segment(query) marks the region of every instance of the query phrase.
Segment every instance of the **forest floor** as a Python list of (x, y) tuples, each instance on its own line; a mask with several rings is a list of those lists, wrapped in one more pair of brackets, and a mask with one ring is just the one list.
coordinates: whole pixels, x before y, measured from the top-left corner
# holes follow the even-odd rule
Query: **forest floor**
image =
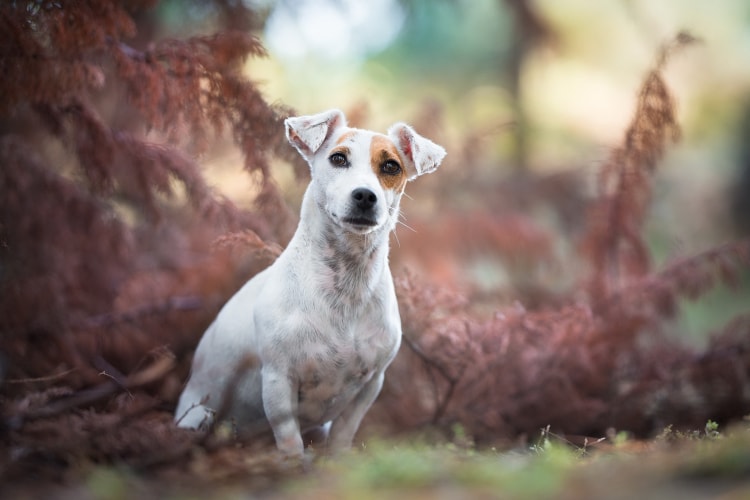
[(346, 454), (332, 458), (310, 452), (303, 463), (281, 458), (271, 449), (224, 444), (220, 449), (195, 445), (178, 460), (148, 466), (148, 460), (136, 466), (133, 461), (97, 463), (85, 459), (67, 464), (63, 473), (50, 475), (50, 464), (25, 464), (25, 472), (0, 486), (3, 498), (66, 498), (89, 499), (164, 498), (242, 498), (250, 496), (264, 498), (552, 498), (560, 499), (605, 498), (750, 499), (750, 424), (745, 422), (723, 431), (710, 421), (704, 430), (685, 433), (667, 429), (655, 438), (647, 441), (631, 439), (624, 432), (597, 439), (588, 438), (576, 445), (543, 429), (533, 445), (501, 450), (476, 446), (456, 427), (454, 439), (438, 444), (426, 438), (391, 440), (371, 439)]

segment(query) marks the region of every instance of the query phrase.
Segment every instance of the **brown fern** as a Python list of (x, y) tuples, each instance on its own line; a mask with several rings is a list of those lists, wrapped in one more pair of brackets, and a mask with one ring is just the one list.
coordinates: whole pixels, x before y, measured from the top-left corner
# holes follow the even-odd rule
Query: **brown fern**
[[(248, 231), (262, 239), (283, 243), (290, 237), (295, 220), (273, 182), (268, 160), (273, 156), (288, 158), (281, 122), (289, 110), (266, 103), (257, 87), (240, 72), (244, 59), (266, 55), (260, 41), (243, 30), (179, 39), (162, 39), (138, 49), (136, 13), (153, 2), (113, 2), (106, 0), (87, 0), (79, 2), (7, 2), (0, 6), (0, 27), (5, 35), (0, 48), (0, 69), (5, 74), (0, 86), (0, 147), (4, 164), (0, 177), (0, 251), (8, 269), (0, 275), (2, 350), (10, 359), (11, 378), (41, 377), (74, 368), (72, 379), (80, 383), (95, 373), (94, 358), (117, 360), (119, 370), (126, 371), (155, 346), (171, 343), (178, 350), (198, 334), (225, 294), (271, 257), (268, 253), (234, 255), (227, 261), (226, 252), (211, 252), (209, 243), (226, 231)], [(241, 210), (207, 185), (197, 157), (224, 134), (229, 134), (244, 155), (244, 168), (258, 172), (262, 188), (253, 212)], [(191, 295), (196, 297), (200, 312), (164, 306)], [(198, 283), (187, 270), (204, 269)], [(50, 348), (28, 350), (29, 346), (47, 342)], [(141, 277), (145, 272), (155, 279), (148, 285)], [(91, 318), (121, 318), (99, 323)], [(218, 1), (219, 13), (231, 8)], [(144, 316), (136, 311), (159, 311)]]
[(660, 50), (655, 66), (646, 76), (639, 91), (634, 117), (625, 134), (623, 144), (613, 150), (609, 158), (600, 169), (598, 179), (598, 198), (590, 209), (588, 228), (583, 239), (583, 252), (591, 262), (592, 270), (589, 286), (591, 296), (595, 298), (606, 297), (632, 277), (642, 276), (650, 270), (650, 257), (642, 232), (650, 202), (652, 176), (669, 143), (679, 139), (680, 131), (675, 115), (674, 100), (663, 79), (662, 72), (669, 57), (676, 51), (694, 42), (695, 38), (686, 33), (680, 33), (675, 39)]

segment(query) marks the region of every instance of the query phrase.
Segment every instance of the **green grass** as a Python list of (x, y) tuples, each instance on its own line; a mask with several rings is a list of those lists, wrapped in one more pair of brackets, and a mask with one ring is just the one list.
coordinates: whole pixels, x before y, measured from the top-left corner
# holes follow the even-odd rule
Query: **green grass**
[[(259, 478), (252, 473), (227, 479), (213, 473), (186, 483), (184, 472), (160, 473), (135, 472), (124, 467), (95, 465), (66, 488), (69, 493), (82, 494), (85, 498), (115, 500), (130, 498), (246, 498), (259, 495), (264, 498), (322, 499), (441, 498), (578, 499), (597, 498), (679, 498), (684, 499), (723, 498), (733, 499), (750, 498), (750, 425), (746, 423), (725, 431), (709, 420), (704, 428), (686, 432), (667, 427), (660, 435), (650, 441), (636, 441), (622, 433), (612, 432), (607, 439), (593, 439), (584, 447), (573, 446), (546, 430), (542, 431), (534, 444), (509, 451), (477, 448), (458, 428), (453, 442), (437, 444), (428, 439), (394, 440), (371, 440), (360, 448), (336, 457), (319, 457), (303, 468), (293, 467), (258, 489)], [(49, 485), (57, 495), (62, 487)]]
[(659, 438), (646, 442), (635, 442), (615, 433), (612, 440), (584, 448), (570, 446), (544, 432), (538, 443), (525, 449), (511, 451), (483, 450), (451, 444), (432, 445), (422, 442), (372, 441), (364, 448), (334, 459), (322, 459), (315, 464), (313, 473), (297, 479), (283, 489), (283, 496), (313, 498), (424, 498), (441, 497), (456, 498), (493, 497), (521, 499), (568, 498), (707, 498), (726, 493), (729, 498), (750, 498), (750, 474), (750, 430), (745, 426), (725, 434), (719, 431), (715, 423), (709, 422), (704, 430), (693, 432), (676, 432), (668, 428)]
[(321, 496), (337, 498), (378, 498), (435, 492), (471, 492), (475, 494), (492, 494), (503, 492), (517, 498), (542, 498), (551, 496), (562, 488), (563, 481), (570, 470), (578, 465), (574, 452), (561, 446), (551, 446), (540, 456), (530, 453), (501, 453), (492, 450), (479, 452), (450, 445), (430, 446), (424, 443), (400, 444), (383, 441), (369, 444), (366, 449), (320, 463), (319, 479), (304, 479), (290, 487), (289, 493), (318, 492)]

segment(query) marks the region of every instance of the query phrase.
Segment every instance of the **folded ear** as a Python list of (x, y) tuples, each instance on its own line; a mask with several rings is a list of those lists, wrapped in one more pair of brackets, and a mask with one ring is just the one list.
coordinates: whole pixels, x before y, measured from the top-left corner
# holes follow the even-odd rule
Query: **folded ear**
[(406, 161), (406, 168), (408, 180), (412, 180), (419, 176), (436, 170), (447, 153), (444, 148), (419, 135), (409, 126), (403, 123), (397, 123), (390, 127), (388, 131), (388, 135), (394, 143)]
[(313, 115), (288, 118), (284, 121), (287, 139), (300, 153), (305, 159), (310, 160), (313, 155), (331, 135), (333, 131), (340, 127), (346, 126), (346, 119), (342, 111), (336, 109), (332, 109), (321, 113)]

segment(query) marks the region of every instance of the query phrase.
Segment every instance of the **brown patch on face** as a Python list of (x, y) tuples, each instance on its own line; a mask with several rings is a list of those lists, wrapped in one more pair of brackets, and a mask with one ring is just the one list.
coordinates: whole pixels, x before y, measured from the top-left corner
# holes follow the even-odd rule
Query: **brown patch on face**
[(355, 135), (355, 131), (349, 131), (344, 133), (337, 139), (336, 144), (336, 145), (340, 145), (341, 144)]
[[(372, 140), (370, 149), (371, 165), (381, 184), (384, 189), (394, 190), (398, 192), (403, 192), (407, 181), (407, 178), (403, 163), (396, 147), (391, 140), (383, 136), (375, 135)], [(394, 174), (387, 173), (383, 171), (383, 167), (389, 160), (397, 163), (401, 167), (398, 173)]]
[(337, 153), (343, 153), (348, 159), (351, 153), (350, 149), (347, 147), (338, 145), (332, 149), (328, 152), (329, 157), (334, 154)]

